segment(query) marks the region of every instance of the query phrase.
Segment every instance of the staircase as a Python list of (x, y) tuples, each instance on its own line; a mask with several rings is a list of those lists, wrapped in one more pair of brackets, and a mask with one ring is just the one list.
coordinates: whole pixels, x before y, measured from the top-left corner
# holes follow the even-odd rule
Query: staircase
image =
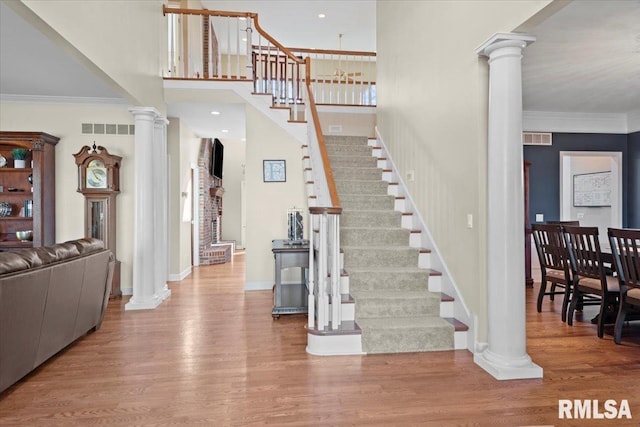
[(343, 211), (341, 218), (341, 247), (344, 253), (344, 269), (348, 275), (349, 291), (355, 301), (355, 320), (361, 331), (362, 351), (366, 353), (387, 353), (450, 350), (454, 348), (454, 325), (440, 317), (442, 295), (438, 292), (429, 292), (429, 278), (433, 272), (427, 268), (429, 252), (410, 246), (411, 230), (402, 227), (402, 213), (395, 211), (395, 196), (389, 194), (389, 183), (382, 180), (382, 170), (378, 168), (378, 159), (372, 156), (372, 150), (366, 137), (325, 136), (325, 141)]

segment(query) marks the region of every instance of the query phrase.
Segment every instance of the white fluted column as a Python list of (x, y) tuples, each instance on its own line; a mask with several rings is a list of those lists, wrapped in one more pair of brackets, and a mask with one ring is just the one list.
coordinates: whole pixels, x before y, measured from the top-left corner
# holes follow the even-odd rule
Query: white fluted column
[(533, 363), (526, 351), (526, 327), (524, 269), (524, 200), (522, 130), (522, 73), (521, 66), (522, 50), (536, 39), (525, 34), (495, 34), (475, 52), (489, 57), (488, 179), (488, 349), (473, 356), (475, 362), (498, 379), (542, 378), (543, 371), (541, 367)]
[(156, 121), (163, 116), (154, 108), (144, 107), (135, 107), (128, 109), (134, 117), (135, 130), (134, 141), (135, 148), (134, 161), (134, 218), (133, 279), (133, 293), (131, 298), (125, 306), (125, 310), (153, 309), (157, 307), (163, 300), (157, 292), (157, 268), (156, 249), (161, 243), (157, 235), (155, 216), (158, 203), (155, 187), (159, 186), (156, 180), (156, 169), (154, 152), (159, 148), (156, 144)]
[(171, 293), (167, 286), (168, 270), (168, 175), (167, 135), (166, 129), (168, 122), (164, 117), (156, 117), (155, 123), (153, 160), (154, 168), (154, 202), (155, 206), (154, 215), (154, 220), (156, 236), (155, 255), (156, 262), (155, 281), (155, 292), (157, 296), (163, 300), (169, 297)]

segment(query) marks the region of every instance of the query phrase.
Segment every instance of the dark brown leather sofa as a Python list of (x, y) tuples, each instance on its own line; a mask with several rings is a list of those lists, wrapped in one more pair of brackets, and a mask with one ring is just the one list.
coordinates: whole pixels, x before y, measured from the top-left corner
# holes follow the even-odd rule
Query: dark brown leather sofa
[(79, 239), (47, 247), (41, 247), (12, 252), (0, 252), (0, 392), (5, 390), (55, 354), (92, 329), (97, 330), (100, 326), (106, 310), (113, 274), (114, 258), (110, 250), (105, 249), (102, 241), (95, 239)]

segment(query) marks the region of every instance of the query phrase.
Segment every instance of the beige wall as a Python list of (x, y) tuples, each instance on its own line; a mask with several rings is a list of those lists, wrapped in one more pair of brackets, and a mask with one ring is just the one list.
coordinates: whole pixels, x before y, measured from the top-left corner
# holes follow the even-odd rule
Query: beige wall
[[(322, 110), (318, 112), (322, 131), (324, 135), (341, 135), (360, 136), (375, 137), (376, 116), (375, 113), (359, 113), (337, 112), (323, 112)], [(332, 132), (331, 126), (342, 126), (342, 132)], [(357, 109), (363, 107), (352, 107), (352, 109)]]
[[(550, 1), (523, 1), (377, 1), (377, 8), (377, 115), (377, 126), (402, 176), (408, 171), (415, 170), (415, 181), (407, 182), (408, 188), (472, 314), (478, 316), (478, 339), (486, 342), (487, 304), (486, 213), (487, 183), (487, 121), (488, 67), (486, 59), (477, 56), (473, 51), (495, 32), (511, 32)], [(473, 214), (474, 228), (467, 228), (467, 214)]]
[(60, 105), (9, 103), (1, 103), (0, 108), (0, 131), (44, 131), (60, 138), (56, 148), (56, 241), (60, 242), (84, 236), (84, 196), (77, 192), (77, 168), (73, 154), (77, 153), (85, 145), (91, 146), (94, 142), (105, 147), (111, 154), (122, 156), (120, 179), (121, 190), (117, 198), (117, 255), (121, 263), (121, 288), (125, 291), (132, 288), (133, 230), (134, 186), (134, 137), (130, 135), (90, 135), (81, 133), (81, 123), (100, 123), (133, 124), (134, 121), (126, 106), (86, 105)]
[[(245, 289), (271, 289), (274, 279), (274, 259), (271, 250), (271, 240), (287, 238), (287, 208), (300, 207), (307, 213), (307, 207), (304, 186), (301, 145), (275, 123), (251, 106), (247, 104), (246, 113), (247, 136), (246, 151), (247, 222), (246, 227), (246, 280)], [(286, 159), (286, 183), (263, 183), (263, 160), (277, 160)]]
[(193, 201), (192, 186), (192, 165), (197, 163), (197, 152), (200, 141), (186, 124), (177, 118), (170, 118), (167, 133), (168, 153), (170, 160), (169, 207), (169, 230), (170, 236), (169, 247), (170, 253), (169, 280), (178, 280), (182, 278), (189, 272), (192, 265), (191, 254), (192, 248), (191, 233), (192, 205)]
[[(166, 109), (163, 98), (161, 74), (167, 60), (167, 24), (162, 12), (162, 0), (95, 1), (46, 1), (24, 0), (24, 4), (44, 21), (53, 31), (47, 31), (47, 35), (55, 42), (63, 46), (101, 78), (106, 74), (117, 87), (113, 87), (132, 104), (143, 106), (154, 107), (164, 114)], [(38, 19), (26, 17), (32, 23)], [(37, 27), (44, 29), (41, 21)]]
[(222, 236), (222, 240), (236, 242), (237, 247), (243, 247), (244, 243), (241, 238), (242, 232), (241, 214), (242, 202), (242, 182), (244, 179), (244, 171), (246, 158), (246, 142), (238, 140), (226, 139), (220, 139), (224, 146), (223, 177), (223, 186), (225, 190), (223, 197)]

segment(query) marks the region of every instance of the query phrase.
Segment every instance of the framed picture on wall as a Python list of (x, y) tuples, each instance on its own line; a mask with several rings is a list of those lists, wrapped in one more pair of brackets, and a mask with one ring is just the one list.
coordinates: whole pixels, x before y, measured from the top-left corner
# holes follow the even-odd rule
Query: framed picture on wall
[(286, 182), (286, 160), (263, 160), (263, 182)]
[(611, 195), (612, 191), (611, 180), (611, 171), (606, 171), (602, 172), (578, 174), (573, 176), (573, 207), (611, 207)]

